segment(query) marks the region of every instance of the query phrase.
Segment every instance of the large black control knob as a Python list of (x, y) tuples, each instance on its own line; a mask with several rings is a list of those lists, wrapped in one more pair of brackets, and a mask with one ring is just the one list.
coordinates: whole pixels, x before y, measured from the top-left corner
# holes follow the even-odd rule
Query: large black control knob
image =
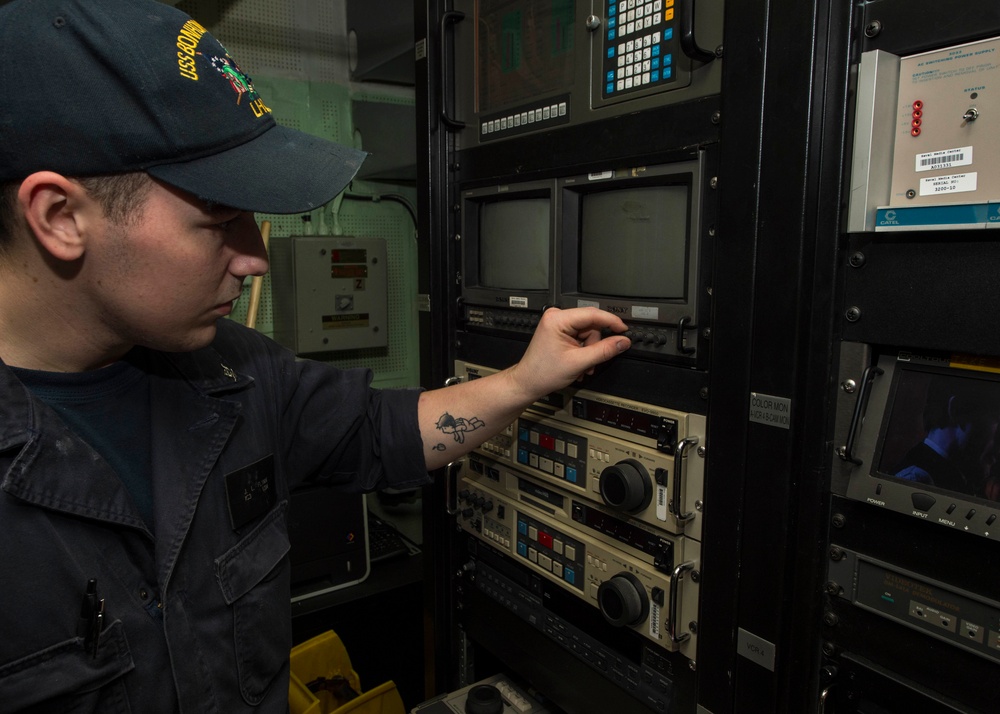
[(636, 576), (630, 573), (622, 572), (603, 582), (598, 588), (598, 605), (602, 614), (609, 623), (615, 626), (637, 626), (645, 622), (649, 612), (649, 601), (645, 590), (642, 584)]
[(502, 714), (504, 710), (504, 705), (502, 697), (499, 690), (493, 685), (484, 684), (472, 687), (467, 694), (465, 708), (465, 714)]
[(625, 459), (619, 463), (609, 466), (602, 471), (599, 480), (600, 493), (605, 503), (617, 509), (630, 513), (638, 513), (650, 505), (653, 492), (651, 479), (645, 467), (635, 459)]

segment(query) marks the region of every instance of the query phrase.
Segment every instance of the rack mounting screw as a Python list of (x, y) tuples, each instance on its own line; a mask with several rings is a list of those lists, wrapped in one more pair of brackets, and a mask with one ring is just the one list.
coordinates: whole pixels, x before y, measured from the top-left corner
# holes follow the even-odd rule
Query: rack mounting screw
[(873, 38), (880, 34), (882, 27), (880, 20), (874, 20), (867, 25), (864, 30), (865, 36), (869, 38)]

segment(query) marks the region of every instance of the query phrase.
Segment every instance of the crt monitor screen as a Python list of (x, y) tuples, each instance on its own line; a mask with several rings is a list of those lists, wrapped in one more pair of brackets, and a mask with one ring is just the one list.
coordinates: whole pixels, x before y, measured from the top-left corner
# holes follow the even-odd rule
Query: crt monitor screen
[(994, 501), (1000, 500), (1000, 465), (998, 461), (1000, 410), (1000, 382), (985, 373), (966, 370), (941, 371), (909, 367), (896, 370), (885, 417), (873, 476), (912, 482), (915, 486)]
[(478, 111), (491, 112), (561, 91), (571, 85), (574, 69), (574, 37), (575, 3), (571, 0), (551, 0), (547, 3), (528, 0), (480, 0), (477, 13), (478, 43), (477, 61)]
[(480, 209), (479, 242), (479, 287), (507, 290), (545, 290), (549, 288), (550, 220), (551, 207), (549, 198), (522, 198), (482, 203)]
[(624, 188), (584, 194), (581, 199), (579, 262), (579, 288), (582, 293), (638, 299), (682, 299), (686, 296), (689, 220), (689, 187), (684, 184)]

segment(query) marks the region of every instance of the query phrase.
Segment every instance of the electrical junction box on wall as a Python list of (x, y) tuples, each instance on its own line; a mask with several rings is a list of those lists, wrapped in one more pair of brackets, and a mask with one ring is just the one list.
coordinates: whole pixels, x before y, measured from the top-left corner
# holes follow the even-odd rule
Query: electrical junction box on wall
[(387, 305), (387, 252), (385, 239), (338, 236), (292, 236), (272, 239), (270, 249), (274, 339), (299, 354), (306, 354), (388, 346)]
[(901, 58), (878, 50), (864, 55), (860, 66), (849, 230), (903, 230), (1000, 227), (1000, 145), (995, 141), (1000, 129), (1000, 37)]

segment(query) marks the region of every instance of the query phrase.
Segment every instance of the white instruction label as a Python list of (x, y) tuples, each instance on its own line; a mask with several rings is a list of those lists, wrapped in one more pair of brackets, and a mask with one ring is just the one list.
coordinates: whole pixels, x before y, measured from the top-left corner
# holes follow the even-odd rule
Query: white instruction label
[(973, 146), (964, 147), (917, 154), (915, 158), (915, 171), (919, 172), (924, 171), (945, 169), (973, 164)]
[(919, 195), (924, 196), (977, 191), (977, 172), (969, 173), (957, 174), (921, 179), (919, 183)]
[(521, 297), (509, 296), (509, 307), (526, 308), (529, 306), (527, 297)]

